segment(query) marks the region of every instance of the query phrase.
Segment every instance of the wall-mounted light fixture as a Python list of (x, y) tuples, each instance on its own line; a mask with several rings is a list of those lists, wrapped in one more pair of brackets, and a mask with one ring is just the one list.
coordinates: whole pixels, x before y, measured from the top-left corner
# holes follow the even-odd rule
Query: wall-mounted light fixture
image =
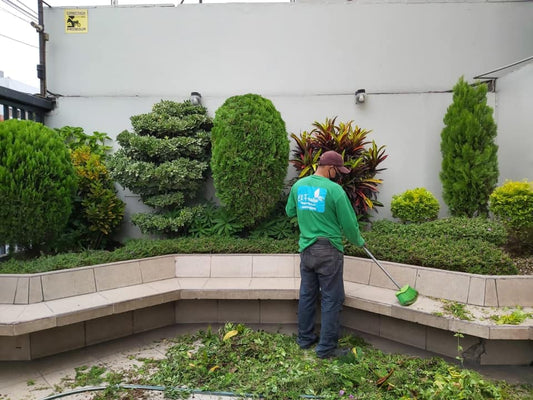
[(364, 89), (359, 89), (355, 92), (355, 96), (356, 104), (360, 104), (365, 102), (366, 98), (366, 90)]
[(202, 97), (200, 93), (198, 92), (191, 92), (190, 97), (190, 102), (194, 105), (201, 105), (201, 99)]

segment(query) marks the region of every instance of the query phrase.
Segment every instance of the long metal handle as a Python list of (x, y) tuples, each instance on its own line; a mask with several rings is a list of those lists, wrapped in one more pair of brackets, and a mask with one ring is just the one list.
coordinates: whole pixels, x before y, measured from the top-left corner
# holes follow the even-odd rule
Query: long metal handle
[(363, 248), (365, 251), (371, 258), (380, 268), (388, 277), (396, 286), (398, 289), (402, 289), (401, 288), (398, 284), (392, 277), (388, 272), (378, 261), (373, 255), (366, 247), (367, 246), (363, 246)]

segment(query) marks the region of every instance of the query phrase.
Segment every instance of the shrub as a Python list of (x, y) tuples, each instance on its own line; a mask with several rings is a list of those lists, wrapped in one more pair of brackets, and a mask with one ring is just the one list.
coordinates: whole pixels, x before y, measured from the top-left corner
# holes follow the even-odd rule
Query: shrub
[(252, 227), (269, 215), (282, 191), (287, 171), (289, 152), (289, 143), (284, 121), (270, 100), (255, 94), (247, 94), (229, 98), (216, 112), (213, 124), (212, 137), (212, 156), (211, 165), (216, 195), (231, 214), (245, 227)]
[(78, 188), (74, 201), (74, 210), (70, 217), (66, 229), (54, 243), (54, 249), (59, 252), (72, 251), (83, 249), (89, 249), (104, 248), (113, 244), (112, 236), (118, 228), (124, 216), (125, 203), (119, 199), (108, 169), (105, 163), (111, 147), (105, 144), (110, 139), (105, 133), (95, 132), (91, 135), (85, 133), (83, 128), (66, 126), (56, 130), (63, 139), (70, 149), (70, 155), (76, 172)]
[(472, 216), (488, 214), (488, 200), (497, 183), (498, 173), (497, 146), (494, 142), (497, 132), (497, 128), (492, 116), (493, 110), (486, 103), (487, 87), (483, 83), (473, 88), (461, 77), (453, 90), (453, 103), (449, 106), (444, 119), (445, 126), (441, 134), (442, 167), (440, 176), (443, 186), (443, 198), (452, 216)]
[[(400, 224), (390, 221), (383, 220), (373, 223), (371, 231), (364, 232), (365, 241), (376, 256), (385, 260), (447, 270), (489, 275), (514, 275), (519, 271), (508, 256), (499, 246), (505, 242), (506, 232), (502, 225), (497, 222), (484, 218), (453, 217), (417, 224)], [(349, 246), (347, 254), (366, 257), (362, 250)]]
[(489, 206), (490, 210), (503, 224), (507, 230), (509, 237), (509, 244), (512, 250), (519, 252), (533, 251), (533, 182), (522, 181), (524, 182), (508, 181), (503, 185), (495, 189), (489, 199)]
[(211, 120), (207, 115), (207, 111), (204, 107), (194, 105), (188, 101), (181, 103), (163, 100), (152, 107), (152, 112), (130, 117), (134, 132), (123, 131), (116, 137), (122, 148), (116, 152), (109, 163), (113, 178), (133, 192), (140, 195), (142, 201), (155, 209), (155, 213), (140, 213), (132, 215), (132, 222), (140, 228), (143, 233), (154, 233), (174, 235), (185, 233), (193, 220), (201, 186), (207, 175), (210, 152), (210, 138)]
[(368, 220), (370, 210), (378, 211), (375, 207), (382, 206), (381, 202), (377, 201), (378, 187), (383, 181), (374, 177), (384, 168), (377, 168), (387, 157), (384, 153), (384, 145), (378, 148), (374, 141), (367, 140), (367, 135), (371, 132), (356, 126), (352, 126), (352, 122), (336, 124), (336, 118), (326, 119), (325, 123), (314, 122), (314, 128), (309, 132), (305, 131), (299, 136), (291, 134), (297, 145), (292, 153), (293, 157), (290, 161), (299, 173), (298, 178), (311, 175), (316, 171), (320, 155), (326, 151), (333, 150), (343, 155), (347, 167), (351, 169), (350, 173), (338, 177), (338, 182), (345, 190), (360, 220)]
[(30, 121), (8, 120), (0, 124), (0, 242), (18, 246), (38, 252), (46, 248), (65, 227), (72, 210), (72, 202), (76, 187), (76, 178), (67, 147), (57, 132), (41, 124)]
[[(377, 258), (390, 261), (446, 270), (488, 275), (515, 275), (518, 271), (509, 256), (498, 247), (488, 242), (477, 239), (472, 239), (457, 241), (451, 241), (445, 237), (427, 237), (401, 236), (390, 234), (378, 234), (372, 232), (366, 232), (364, 236), (369, 248)], [(348, 249), (345, 250), (346, 254), (365, 257), (361, 250), (348, 245)]]
[(443, 237), (450, 241), (460, 241), (472, 239), (478, 239), (500, 246), (506, 243), (506, 231), (502, 224), (496, 221), (481, 217), (472, 218), (462, 217), (450, 217), (422, 223), (418, 224), (400, 224), (386, 220), (377, 221), (372, 223), (372, 232), (379, 234), (391, 234), (402, 237), (423, 237), (430, 238)]
[(437, 219), (440, 207), (438, 201), (433, 194), (424, 188), (416, 188), (411, 190), (406, 191), (400, 195), (394, 195), (392, 199), (391, 206), (392, 216), (399, 219), (404, 223), (409, 222), (418, 223)]

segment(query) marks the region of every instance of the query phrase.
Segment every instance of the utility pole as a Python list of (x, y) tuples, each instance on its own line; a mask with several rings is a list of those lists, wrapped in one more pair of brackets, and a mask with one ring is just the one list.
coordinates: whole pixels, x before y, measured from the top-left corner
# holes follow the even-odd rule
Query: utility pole
[(39, 63), (37, 66), (37, 76), (40, 80), (40, 93), (41, 97), (46, 98), (47, 96), (46, 73), (46, 45), (47, 35), (44, 31), (43, 4), (43, 0), (38, 0), (38, 25), (39, 26), (35, 27), (39, 34)]

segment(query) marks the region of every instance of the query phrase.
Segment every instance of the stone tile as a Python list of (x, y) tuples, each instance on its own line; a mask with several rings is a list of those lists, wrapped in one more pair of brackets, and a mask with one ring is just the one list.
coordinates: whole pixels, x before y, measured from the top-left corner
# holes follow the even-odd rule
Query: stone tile
[(76, 324), (70, 325), (41, 331), (30, 334), (31, 354), (32, 359), (38, 358), (67, 351), (84, 347), (85, 341), (84, 323), (78, 323)]
[(45, 301), (57, 299), (95, 292), (96, 290), (93, 268), (84, 268), (60, 272), (54, 272), (43, 274), (41, 277), (43, 293), (43, 298)]
[(232, 290), (246, 290), (250, 288), (250, 284), (252, 279), (248, 277), (238, 277), (240, 278), (232, 277), (220, 277), (218, 278), (210, 278), (205, 284), (202, 289), (207, 290), (219, 289)]
[(344, 307), (341, 313), (341, 325), (348, 328), (374, 335), (379, 336), (380, 328), (380, 315), (373, 313), (348, 307)]
[(102, 296), (109, 300), (113, 305), (113, 313), (117, 314), (125, 312), (152, 306), (176, 300), (180, 295), (177, 291), (163, 292), (159, 292), (152, 287), (153, 283), (115, 289), (101, 292)]
[(485, 306), (486, 278), (482, 277), (471, 276), (470, 279), (469, 291), (468, 293), (467, 304), (477, 305), (480, 306)]
[(209, 278), (178, 278), (179, 280), (180, 289), (200, 289), (204, 287), (209, 280)]
[(378, 315), (382, 315), (389, 316), (391, 315), (391, 305), (389, 304), (378, 303), (370, 301), (367, 299), (358, 298), (346, 297), (344, 304), (345, 307), (349, 307), (374, 313)]
[(88, 294), (45, 302), (47, 306), (56, 317), (57, 326), (61, 326), (98, 318), (113, 314), (113, 304), (99, 293), (92, 293)]
[(137, 285), (142, 283), (141, 273), (138, 259), (137, 261), (124, 262), (95, 267), (94, 272), (97, 291), (103, 291), (128, 286)]
[(14, 334), (19, 335), (46, 329), (52, 328), (56, 326), (56, 318), (52, 311), (43, 303), (36, 303), (36, 304), (21, 306), (24, 308), (17, 318), (16, 324), (14, 326)]
[(260, 323), (260, 302), (257, 300), (247, 301), (225, 300), (220, 300), (218, 304), (218, 322), (221, 323), (231, 322), (240, 323)]
[(501, 325), (499, 326), (491, 326), (489, 335), (490, 339), (499, 340), (529, 340), (530, 332), (530, 326), (515, 326)]
[(426, 327), (418, 324), (393, 318), (382, 316), (380, 326), (380, 336), (401, 343), (410, 345), (418, 348), (425, 349), (426, 345)]
[(497, 340), (487, 340), (485, 343), (485, 353), (481, 355), (481, 365), (530, 365), (533, 361), (533, 342), (520, 340), (515, 341)]
[(212, 255), (211, 264), (211, 278), (229, 277), (242, 278), (252, 278), (252, 263), (253, 255)]
[(371, 260), (361, 258), (346, 256), (344, 258), (344, 272), (343, 277), (345, 281), (347, 281), (369, 285), (370, 281), (370, 274), (372, 269), (373, 263)]
[(18, 279), (15, 297), (14, 302), (14, 304), (28, 304), (29, 294), (29, 277), (19, 277)]
[(296, 286), (296, 282), (294, 278), (252, 278), (250, 282), (249, 289), (253, 290), (256, 289), (286, 290), (298, 290), (298, 286)]
[[(415, 282), (417, 278), (417, 268), (395, 263), (382, 261), (378, 260), (380, 263), (389, 273), (401, 288), (402, 287), (407, 284), (415, 288)], [(373, 286), (397, 290), (397, 288), (394, 284), (380, 268), (374, 263), (372, 263), (369, 284)]]
[(218, 321), (218, 300), (181, 300), (175, 303), (175, 317), (176, 323), (212, 323)]
[(4, 275), (0, 275), (0, 304), (13, 304), (15, 300), (15, 297), (18, 280), (18, 277), (14, 276)]
[(4, 324), (10, 324), (17, 321), (19, 316), (29, 305), (22, 305), (4, 304), (0, 304), (0, 322)]
[(520, 276), (518, 277), (511, 277), (507, 278), (499, 277), (496, 281), (498, 300), (498, 304), (500, 307), (509, 306), (533, 306), (533, 276)]
[(41, 302), (43, 301), (43, 292), (41, 280), (41, 276), (31, 276), (29, 282), (29, 296), (28, 303), (31, 304)]
[(174, 303), (172, 302), (136, 310), (133, 313), (133, 331), (136, 333), (171, 325), (175, 324), (175, 312)]
[[(30, 360), (30, 347), (29, 334), (14, 336), (0, 336), (0, 360)], [(0, 387), (2, 383), (2, 374), (0, 374)]]
[(291, 255), (252, 255), (252, 277), (263, 278), (273, 277), (286, 278), (294, 278), (294, 257)]
[(141, 278), (143, 283), (151, 282), (160, 280), (167, 279), (175, 278), (175, 256), (164, 256), (158, 257), (150, 258), (139, 260), (139, 264), (141, 273)]
[(85, 323), (86, 345), (91, 345), (133, 334), (133, 312), (126, 312), (92, 320), (90, 320)]
[(391, 312), (392, 317), (416, 323), (423, 325), (446, 330), (449, 328), (449, 319), (444, 317), (435, 315), (436, 312), (440, 309), (440, 305), (434, 300), (423, 297), (419, 297), (416, 302), (408, 307), (399, 305), (392, 305)]
[(391, 316), (391, 305), (397, 303), (397, 299), (395, 295), (395, 291), (388, 289), (349, 282), (345, 282), (345, 295), (346, 297), (345, 304), (354, 307), (384, 315)]
[(179, 291), (181, 288), (180, 283), (180, 279), (178, 278), (169, 278), (171, 279), (166, 279), (154, 281), (144, 284), (145, 285), (149, 287), (151, 287), (158, 291), (163, 292)]
[(490, 330), (488, 325), (479, 323), (452, 318), (449, 321), (449, 330), (453, 332), (458, 332), (482, 338), (488, 339), (490, 334)]
[(290, 324), (297, 323), (297, 316), (298, 302), (293, 300), (284, 301), (276, 300), (265, 300), (260, 302), (260, 323), (265, 324)]
[(486, 279), (485, 292), (485, 299), (484, 306), (494, 307), (498, 307), (498, 296), (496, 286), (496, 280), (494, 279)]
[(468, 358), (468, 354), (461, 354), (461, 350), (459, 346), (462, 348), (462, 352), (467, 351), (480, 343), (481, 339), (476, 337), (464, 334), (461, 338), (455, 336), (456, 332), (454, 332), (428, 327), (426, 337), (426, 350), (445, 356), (453, 358), (459, 356)]
[(300, 271), (300, 254), (295, 254), (294, 256), (293, 254), (294, 270), (294, 276), (297, 278), (301, 278)]
[(457, 301), (466, 303), (468, 299), (470, 279), (470, 275), (453, 272), (433, 270), (428, 268), (419, 268), (416, 284), (416, 288), (421, 294), (425, 294), (434, 297), (447, 299), (453, 301)]
[(176, 268), (175, 276), (181, 278), (181, 277), (192, 278), (205, 277), (209, 277), (211, 272), (211, 255), (180, 255), (175, 257), (175, 270)]

